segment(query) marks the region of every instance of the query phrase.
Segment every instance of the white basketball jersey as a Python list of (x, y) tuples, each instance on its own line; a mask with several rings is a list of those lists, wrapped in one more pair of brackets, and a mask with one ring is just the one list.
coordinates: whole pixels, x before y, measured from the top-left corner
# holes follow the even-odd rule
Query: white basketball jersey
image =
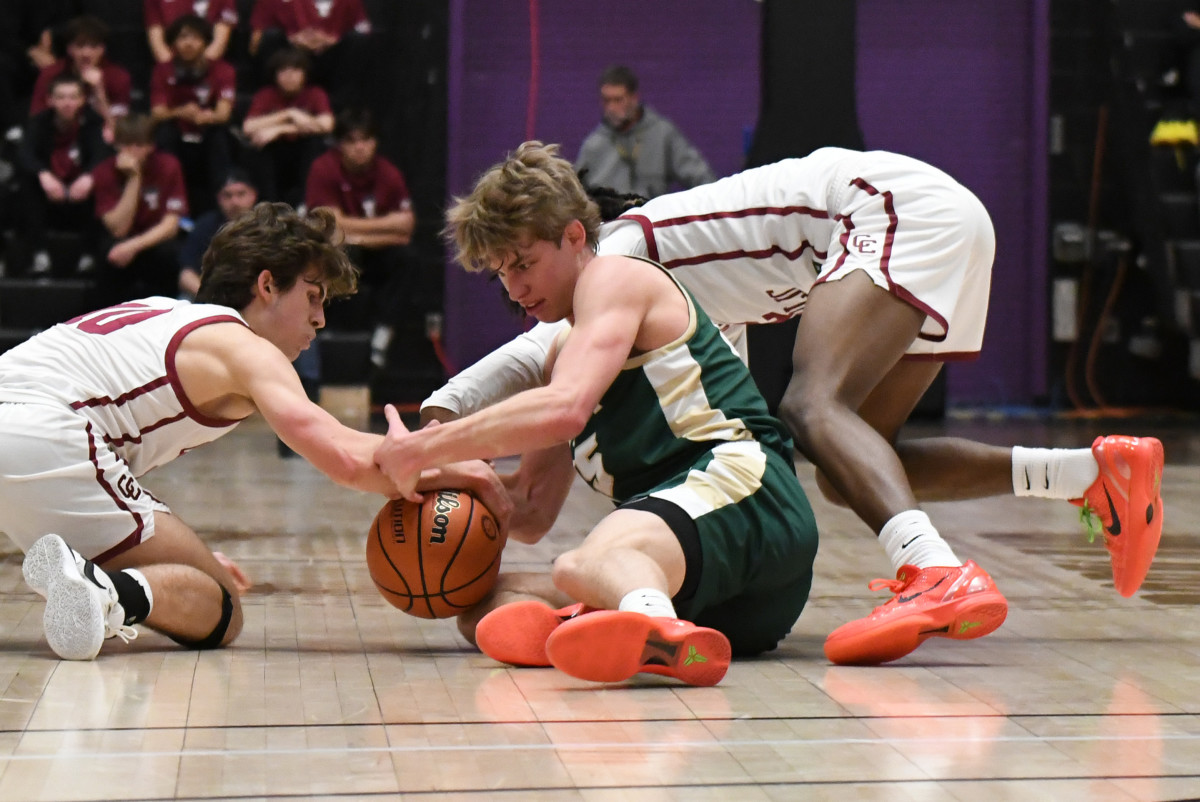
[(228, 432), (239, 421), (211, 418), (200, 412), (186, 397), (175, 369), (175, 355), (182, 338), (200, 326), (221, 322), (246, 323), (239, 313), (225, 306), (192, 303), (154, 296), (85, 314), (38, 334), (0, 356), (0, 402), (55, 403), (66, 405), (91, 423), (98, 447), (107, 446), (125, 460), (136, 477), (172, 460), (185, 451), (211, 441)]
[(927, 311), (929, 319), (921, 334), (931, 351), (979, 350), (983, 325), (961, 324), (960, 341), (944, 343), (954, 313), (985, 317), (994, 241), (986, 211), (970, 192), (940, 170), (914, 159), (881, 151), (864, 152), (824, 147), (803, 158), (795, 158), (752, 169), (686, 191), (659, 196), (602, 227), (598, 254), (643, 255), (662, 264), (691, 291), (700, 305), (721, 327), (779, 322), (801, 314), (815, 282), (838, 279), (851, 270), (864, 269), (878, 285)]

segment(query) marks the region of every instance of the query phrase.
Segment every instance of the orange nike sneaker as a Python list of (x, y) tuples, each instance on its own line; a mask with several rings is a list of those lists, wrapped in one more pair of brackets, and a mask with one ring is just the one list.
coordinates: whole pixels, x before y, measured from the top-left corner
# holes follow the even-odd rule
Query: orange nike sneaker
[(899, 569), (896, 580), (877, 579), (868, 584), (871, 590), (887, 588), (897, 595), (866, 617), (846, 623), (833, 631), (825, 641), (824, 652), (832, 663), (844, 665), (875, 665), (895, 660), (913, 651), (927, 638), (935, 636), (957, 639), (973, 639), (989, 634), (1002, 624), (1007, 614), (1007, 602), (987, 573), (971, 560), (962, 566), (918, 568), (908, 564)]
[(695, 686), (716, 685), (725, 675), (731, 659), (731, 649), (728, 639), (720, 632), (678, 619), (650, 616), (637, 612), (601, 610), (563, 622), (546, 641), (546, 652), (553, 666), (574, 677), (599, 682), (616, 682), (625, 680), (640, 672), (665, 675)]
[(1122, 596), (1129, 597), (1135, 594), (1144, 581), (1159, 545), (1163, 523), (1163, 505), (1161, 495), (1161, 483), (1165, 452), (1159, 439), (1115, 435), (1097, 438), (1091, 447), (1100, 469), (1099, 476), (1081, 499), (1071, 501), (1082, 508), (1081, 517), (1088, 529), (1090, 539), (1095, 539), (1097, 518), (1102, 525), (1106, 547), (1109, 551), (1115, 587)]
[(546, 653), (546, 641), (559, 625), (565, 621), (582, 614), (588, 609), (581, 602), (557, 610), (540, 601), (526, 600), (503, 605), (488, 613), (478, 622), (475, 633), (477, 646), (486, 655), (495, 660), (517, 666), (534, 667), (547, 667), (551, 665)]

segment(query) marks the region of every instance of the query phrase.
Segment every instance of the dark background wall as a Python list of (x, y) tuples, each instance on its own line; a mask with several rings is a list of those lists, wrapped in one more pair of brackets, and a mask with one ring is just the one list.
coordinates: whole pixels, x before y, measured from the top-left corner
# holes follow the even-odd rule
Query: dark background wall
[[(867, 147), (893, 150), (920, 158), (948, 171), (979, 195), (992, 214), (998, 239), (987, 339), (979, 362), (954, 364), (948, 372), (948, 404), (1027, 404), (1045, 394), (1045, 102), (1048, 0), (1010, 0), (990, 5), (948, 0), (858, 0), (857, 58), (826, 65), (829, 70), (857, 70), (859, 120)], [(722, 175), (738, 171), (758, 113), (761, 4), (752, 0), (608, 0), (604, 4), (531, 3), (526, 0), (451, 0), (450, 15), (447, 190), (451, 193), (467, 192), (474, 177), (529, 135), (562, 144), (569, 159), (599, 116), (596, 77), (607, 63), (623, 60), (640, 73), (643, 100), (674, 120)], [(521, 330), (522, 322), (507, 316), (495, 287), (452, 266), (447, 270), (445, 301), (448, 349), (457, 365), (468, 364)], [(530, 110), (532, 36), (537, 44), (535, 103)], [(799, 33), (796, 47), (821, 31)], [(797, 80), (797, 92), (805, 92), (805, 80)], [(539, 9), (532, 28), (530, 8)]]

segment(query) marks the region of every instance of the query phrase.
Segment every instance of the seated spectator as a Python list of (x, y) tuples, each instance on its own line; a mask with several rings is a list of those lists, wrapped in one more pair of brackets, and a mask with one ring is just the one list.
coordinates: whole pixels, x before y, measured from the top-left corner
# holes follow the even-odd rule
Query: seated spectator
[(212, 26), (204, 19), (195, 15), (184, 15), (172, 22), (166, 31), (166, 37), (174, 55), (171, 61), (155, 65), (152, 72), (150, 92), (151, 114), (159, 125), (158, 146), (179, 158), (188, 187), (190, 208), (198, 213), (213, 208), (213, 198), (217, 191), (216, 182), (227, 173), (232, 164), (228, 125), (232, 114), (236, 91), (235, 68), (221, 60), (209, 60), (204, 52), (212, 40)]
[(600, 93), (603, 116), (602, 122), (584, 140), (574, 167), (588, 187), (609, 187), (622, 194), (633, 193), (649, 198), (680, 188), (686, 189), (715, 180), (715, 174), (703, 157), (671, 122), (640, 102), (638, 77), (628, 67), (616, 65), (605, 70), (600, 79)]
[(205, 57), (211, 61), (225, 59), (232, 31), (239, 22), (236, 0), (143, 0), (143, 13), (149, 46), (156, 64), (172, 61), (173, 55), (165, 34), (165, 29), (182, 16), (193, 15), (205, 18), (212, 26), (212, 40), (205, 50)]
[[(261, 64), (268, 65), (274, 52), (288, 44), (306, 51), (314, 60), (310, 82), (327, 88), (337, 109), (363, 104), (369, 99), (364, 90), (368, 84), (366, 50), (359, 41), (372, 30), (361, 0), (257, 0), (250, 19), (251, 35), (248, 50)], [(273, 80), (267, 69), (264, 73), (264, 83)]]
[[(374, 327), (371, 361), (378, 368), (384, 368), (395, 321), (400, 317), (409, 276), (406, 269), (409, 258), (406, 247), (411, 240), (415, 224), (411, 200), (403, 175), (391, 162), (377, 154), (378, 134), (371, 115), (363, 110), (346, 110), (338, 116), (334, 132), (337, 145), (313, 162), (306, 185), (306, 203), (309, 209), (323, 206), (331, 209), (345, 234), (345, 241), (352, 260), (363, 272), (363, 282), (371, 290), (372, 302), (370, 321)], [(336, 307), (330, 310), (336, 322)]]
[(54, 63), (57, 59), (53, 47), (53, 27), (58, 20), (72, 16), (65, 8), (65, 0), (4, 0), (0, 5), (0, 136), (12, 130), (15, 137), (26, 119), (21, 110), (28, 107), (31, 89), (40, 71)]
[(81, 236), (83, 251), (78, 267), (89, 264), (95, 245), (95, 221), (89, 205), (93, 187), (92, 169), (111, 154), (103, 139), (103, 119), (87, 104), (85, 83), (78, 77), (66, 71), (54, 77), (50, 83), (47, 109), (33, 116), (28, 123), (22, 140), (19, 161), (24, 195), (25, 229), (37, 252), (34, 258), (33, 272), (43, 272), (50, 268), (46, 247), (46, 230), (75, 232)]
[(116, 119), (129, 113), (132, 87), (131, 77), (126, 69), (109, 61), (105, 54), (109, 28), (100, 20), (92, 15), (73, 18), (63, 31), (67, 56), (42, 70), (34, 86), (29, 114), (34, 115), (45, 109), (50, 81), (57, 75), (66, 72), (80, 77), (88, 88), (88, 98), (91, 105), (105, 121), (106, 140), (111, 140), (112, 128)]
[(104, 227), (101, 250), (106, 256), (99, 261), (100, 301), (108, 305), (133, 298), (150, 295), (174, 296), (178, 282), (178, 248), (176, 242), (180, 218), (188, 214), (187, 195), (182, 171), (176, 157), (155, 148), (155, 122), (146, 115), (132, 115), (118, 120), (114, 133), (116, 155), (100, 163), (93, 172), (95, 212)]
[(271, 60), (272, 84), (255, 92), (243, 125), (243, 131), (255, 151), (247, 160), (265, 199), (284, 201), (294, 206), (302, 203), (306, 177), (312, 162), (325, 150), (325, 138), (333, 129), (333, 116), (327, 94), (319, 87), (307, 84), (311, 61), (306, 52), (293, 48), (276, 51)]

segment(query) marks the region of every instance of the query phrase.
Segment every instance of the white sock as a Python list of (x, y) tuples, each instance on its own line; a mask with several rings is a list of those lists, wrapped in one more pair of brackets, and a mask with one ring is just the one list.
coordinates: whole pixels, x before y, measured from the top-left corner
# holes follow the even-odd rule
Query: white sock
[(879, 535), (879, 541), (884, 548), (895, 572), (905, 565), (912, 565), (921, 568), (936, 566), (959, 566), (963, 564), (939, 534), (926, 514), (920, 510), (909, 510), (898, 514), (888, 521)]
[(1099, 467), (1091, 450), (1087, 448), (1069, 449), (1029, 448), (1017, 446), (1012, 448), (1012, 476), (1015, 495), (1068, 500), (1081, 498), (1099, 475)]
[(669, 597), (661, 591), (651, 588), (642, 588), (627, 593), (621, 600), (618, 607), (619, 611), (633, 611), (656, 617), (677, 618), (675, 610)]

